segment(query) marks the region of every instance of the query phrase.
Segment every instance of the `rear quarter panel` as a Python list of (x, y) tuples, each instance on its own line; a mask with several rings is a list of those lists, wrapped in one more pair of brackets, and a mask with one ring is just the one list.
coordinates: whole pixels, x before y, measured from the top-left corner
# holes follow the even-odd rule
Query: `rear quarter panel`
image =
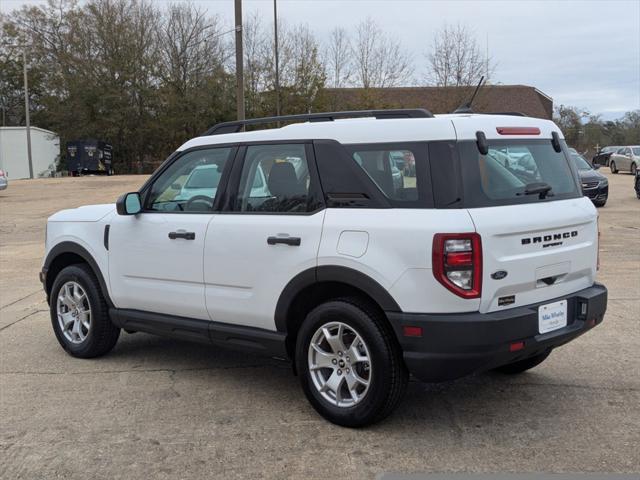
[[(478, 311), (480, 299), (463, 299), (450, 292), (435, 279), (432, 272), (432, 246), (434, 233), (475, 232), (474, 226), (466, 210), (460, 209), (442, 210), (428, 209), (327, 209), (318, 256), (318, 266), (335, 265), (354, 269), (370, 277), (388, 291), (404, 312), (444, 313)], [(355, 246), (350, 242), (361, 238), (366, 238), (365, 245), (359, 240)]]

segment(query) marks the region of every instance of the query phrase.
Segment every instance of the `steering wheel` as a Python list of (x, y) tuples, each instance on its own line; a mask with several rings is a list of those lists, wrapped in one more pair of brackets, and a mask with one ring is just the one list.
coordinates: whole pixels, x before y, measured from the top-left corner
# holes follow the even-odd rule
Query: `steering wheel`
[[(205, 195), (196, 195), (188, 200), (184, 207), (184, 211), (210, 211), (213, 207), (213, 199)], [(203, 208), (197, 204), (204, 204)]]

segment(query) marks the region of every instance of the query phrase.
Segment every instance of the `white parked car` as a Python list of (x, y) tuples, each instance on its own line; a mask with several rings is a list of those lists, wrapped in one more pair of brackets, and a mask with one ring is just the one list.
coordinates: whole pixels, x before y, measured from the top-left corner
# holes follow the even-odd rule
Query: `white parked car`
[[(290, 359), (311, 404), (323, 417), (342, 426), (365, 426), (386, 417), (399, 404), (410, 374), (432, 383), (492, 369), (508, 373), (521, 373), (543, 362), (553, 350), (583, 334), (604, 320), (608, 290), (595, 281), (598, 253), (597, 209), (582, 193), (578, 173), (559, 129), (552, 121), (517, 116), (460, 114), (434, 116), (422, 109), (318, 114), (223, 123), (181, 146), (138, 191), (125, 194), (115, 204), (89, 206), (58, 212), (48, 219), (45, 256), (41, 276), (49, 303), (53, 330), (62, 347), (73, 356), (85, 358), (106, 354), (115, 346), (121, 329), (159, 334)], [(394, 152), (409, 152), (415, 160), (415, 177), (394, 180)], [(279, 129), (242, 131), (244, 125), (279, 121), (299, 121)]]

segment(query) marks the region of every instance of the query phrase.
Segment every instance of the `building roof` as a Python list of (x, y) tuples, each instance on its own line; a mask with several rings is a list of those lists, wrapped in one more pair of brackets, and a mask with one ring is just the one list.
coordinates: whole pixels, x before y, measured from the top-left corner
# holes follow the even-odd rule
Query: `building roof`
[[(368, 108), (425, 108), (434, 113), (446, 113), (451, 112), (470, 98), (475, 87), (398, 87), (394, 88), (331, 88), (324, 91), (330, 109), (335, 111)], [(553, 99), (533, 86), (519, 85), (485, 85), (479, 90), (473, 105), (474, 111), (478, 113), (521, 112), (528, 116), (546, 119), (551, 119), (553, 112)]]

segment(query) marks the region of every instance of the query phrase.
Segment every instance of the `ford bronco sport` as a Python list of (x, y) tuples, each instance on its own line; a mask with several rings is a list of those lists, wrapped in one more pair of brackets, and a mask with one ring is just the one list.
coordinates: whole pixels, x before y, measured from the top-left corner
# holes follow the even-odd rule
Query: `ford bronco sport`
[[(41, 277), (49, 302), (53, 330), (62, 347), (73, 356), (85, 358), (107, 354), (115, 345), (121, 329), (166, 335), (290, 359), (311, 405), (330, 422), (353, 427), (371, 424), (390, 414), (400, 401), (410, 373), (427, 382), (443, 381), (490, 369), (517, 374), (540, 364), (554, 350), (602, 322), (608, 298), (605, 287), (595, 282), (598, 257), (597, 209), (582, 194), (578, 174), (559, 129), (550, 121), (511, 115), (456, 114), (435, 116), (421, 109), (314, 114), (222, 123), (184, 144), (162, 164), (138, 192), (124, 194), (115, 205), (96, 205), (58, 212), (48, 219), (45, 257)], [(415, 176), (397, 176), (395, 158), (415, 158)], [(278, 121), (289, 124), (281, 128), (242, 130)]]

